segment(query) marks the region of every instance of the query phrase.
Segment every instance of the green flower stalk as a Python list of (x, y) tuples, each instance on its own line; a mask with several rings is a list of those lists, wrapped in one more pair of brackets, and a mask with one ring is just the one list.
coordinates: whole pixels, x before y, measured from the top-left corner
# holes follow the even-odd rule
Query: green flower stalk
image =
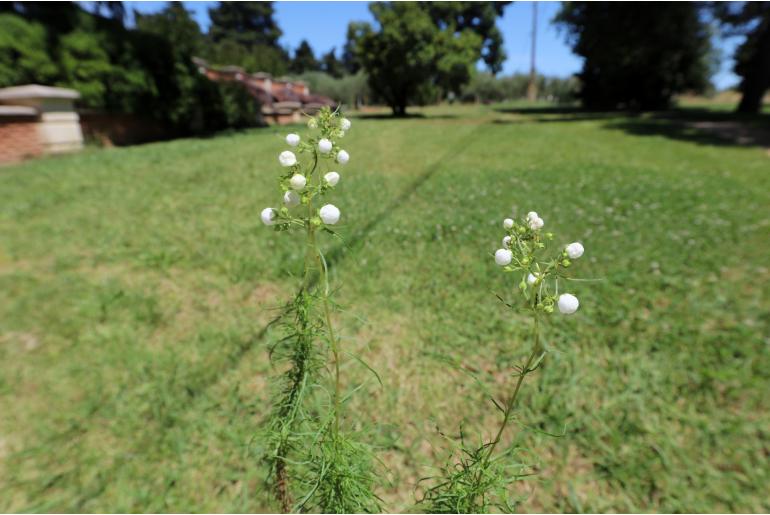
[[(325, 108), (308, 121), (308, 128), (319, 133), (304, 140), (297, 134), (287, 134), (286, 143), (295, 150), (282, 151), (277, 159), (284, 170), (279, 182), (283, 195), (283, 207), (265, 208), (261, 214), (262, 222), (278, 231), (301, 231), (305, 238), (305, 254), (303, 280), (299, 291), (287, 308), (284, 325), (286, 336), (271, 347), (271, 359), (287, 362), (287, 370), (279, 379), (272, 412), (267, 427), (267, 459), (276, 496), (284, 512), (310, 509), (323, 512), (374, 511), (379, 508), (372, 490), (374, 476), (370, 470), (366, 447), (343, 434), (341, 424), (343, 397), (340, 369), (342, 353), (332, 319), (333, 305), (329, 283), (327, 262), (318, 244), (319, 233), (336, 235), (332, 227), (341, 220), (341, 210), (331, 203), (323, 204), (319, 201), (336, 187), (342, 176), (331, 167), (344, 166), (350, 159), (349, 154), (338, 145), (338, 141), (352, 125), (336, 111)], [(318, 403), (316, 392), (327, 391), (321, 372), (331, 369), (330, 403)], [(331, 363), (326, 367), (326, 348), (331, 355)]]
[(493, 508), (512, 513), (515, 503), (510, 499), (509, 486), (521, 477), (520, 466), (508, 460), (511, 450), (499, 452), (498, 446), (512, 420), (524, 379), (538, 368), (546, 354), (540, 335), (542, 321), (556, 310), (565, 315), (574, 314), (580, 305), (577, 297), (570, 293), (559, 293), (560, 284), (570, 279), (566, 273), (573, 261), (583, 256), (584, 248), (580, 242), (572, 243), (550, 258), (542, 257), (554, 234), (541, 232), (546, 222), (535, 212), (529, 212), (521, 222), (508, 217), (502, 222), (506, 233), (502, 240), (502, 247), (494, 253), (495, 263), (507, 273), (519, 274), (521, 278), (518, 284), (519, 302), (510, 303), (497, 296), (508, 307), (515, 310), (523, 309), (529, 312), (532, 320), (532, 345), (528, 356), (521, 367), (514, 371), (507, 393), (502, 400), (492, 398), (495, 408), (502, 414), (493, 439), (478, 446), (467, 447), (463, 438), (459, 456), (446, 465), (436, 485), (428, 489), (422, 501), (428, 513), (484, 513)]

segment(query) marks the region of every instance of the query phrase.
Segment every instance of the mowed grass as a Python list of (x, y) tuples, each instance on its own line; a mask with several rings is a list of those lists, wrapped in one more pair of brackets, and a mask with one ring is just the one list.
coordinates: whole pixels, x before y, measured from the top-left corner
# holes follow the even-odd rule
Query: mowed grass
[[(448, 458), (448, 437), (489, 435), (497, 418), (484, 390), (502, 394), (513, 367), (528, 350), (528, 321), (503, 307), (493, 294), (512, 291), (520, 278), (502, 274), (490, 257), (502, 237), (501, 218), (536, 209), (563, 244), (580, 239), (587, 249), (574, 271), (597, 282), (571, 283), (582, 309), (573, 317), (553, 316), (545, 331), (550, 352), (543, 367), (526, 382), (515, 428), (505, 440), (535, 475), (519, 483), (520, 511), (770, 511), (770, 303), (769, 299), (770, 161), (764, 148), (734, 146), (639, 118), (517, 112), (503, 108), (447, 107), (424, 110), (424, 118), (357, 118), (344, 143), (352, 157), (331, 200), (341, 208), (345, 245), (328, 238), (325, 245), (343, 311), (337, 314), (345, 347), (364, 356), (383, 378), (382, 388), (354, 361), (343, 368), (348, 390), (368, 380), (348, 406), (346, 425), (371, 428), (387, 481), (379, 491), (388, 511), (413, 510), (422, 479)], [(276, 511), (266, 489), (256, 433), (269, 408), (267, 345), (281, 334), (268, 326), (297, 287), (303, 251), (299, 237), (274, 233), (260, 224), (258, 211), (279, 201), (276, 184), (283, 129), (272, 128), (216, 137), (85, 152), (0, 169), (0, 511)]]

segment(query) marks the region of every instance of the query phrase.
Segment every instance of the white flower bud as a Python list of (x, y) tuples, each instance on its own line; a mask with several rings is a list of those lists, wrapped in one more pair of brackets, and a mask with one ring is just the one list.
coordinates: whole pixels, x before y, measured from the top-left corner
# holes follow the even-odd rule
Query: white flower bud
[(578, 242), (573, 242), (567, 246), (565, 250), (567, 254), (570, 259), (576, 259), (582, 256), (584, 252), (584, 248), (582, 244)]
[(538, 218), (538, 214), (536, 212), (532, 211), (533, 212), (529, 212), (526, 217), (527, 220), (530, 221), (533, 219), (534, 219)]
[(340, 121), (340, 128), (344, 131), (345, 131), (349, 130), (351, 126), (351, 121), (346, 118), (342, 118)]
[(286, 207), (294, 207), (300, 203), (300, 197), (294, 190), (289, 190), (284, 193), (283, 200)]
[(291, 133), (286, 136), (285, 140), (288, 145), (292, 147), (296, 147), (299, 144), (300, 140), (300, 136), (294, 133)]
[(534, 285), (538, 278), (538, 275), (530, 273), (529, 273), (527, 277), (527, 283), (530, 285)]
[(344, 150), (340, 150), (337, 155), (337, 162), (344, 165), (345, 164), (349, 161), (349, 154)]
[(508, 248), (510, 245), (512, 240), (511, 236), (507, 235), (502, 240), (502, 244), (503, 248)]
[(298, 174), (294, 174), (290, 180), (290, 185), (292, 189), (300, 191), (305, 188), (307, 180), (304, 175)]
[(316, 129), (318, 125), (317, 124), (317, 120), (314, 118), (310, 118), (307, 123), (308, 128), (311, 129)]
[(297, 161), (295, 154), (289, 150), (281, 152), (279, 156), (279, 161), (281, 165), (285, 167), (289, 167), (295, 165)]
[(275, 224), (275, 220), (277, 216), (275, 209), (271, 208), (265, 208), (261, 213), (261, 220), (266, 226), (270, 226)]
[(536, 217), (537, 218), (530, 219), (529, 222), (529, 227), (533, 230), (537, 230), (541, 229), (544, 225), (544, 222), (542, 218)]
[(340, 179), (340, 175), (335, 170), (324, 175), (324, 179), (327, 183), (328, 185), (333, 187), (338, 183)]
[(503, 222), (503, 227), (506, 229), (511, 229), (513, 226), (514, 225), (514, 221), (510, 218), (506, 218)]
[(332, 150), (332, 146), (333, 146), (331, 141), (325, 138), (322, 138), (318, 143), (318, 147), (319, 151), (323, 154), (327, 154), (328, 153)]
[(508, 249), (498, 249), (495, 253), (495, 261), (497, 265), (501, 266), (505, 266), (511, 263), (513, 255), (512, 251)]
[(339, 221), (340, 217), (340, 210), (335, 206), (331, 204), (327, 204), (322, 207), (319, 211), (320, 217), (324, 224), (330, 225), (334, 225)]
[(574, 295), (566, 293), (559, 296), (558, 301), (558, 308), (561, 313), (566, 314), (572, 314), (576, 312), (579, 306), (579, 301)]

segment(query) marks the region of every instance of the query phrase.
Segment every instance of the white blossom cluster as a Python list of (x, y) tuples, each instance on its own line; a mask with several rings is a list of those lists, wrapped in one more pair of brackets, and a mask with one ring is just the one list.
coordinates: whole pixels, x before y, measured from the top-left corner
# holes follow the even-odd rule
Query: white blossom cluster
[[(281, 180), (283, 191), (283, 207), (279, 209), (271, 207), (265, 208), (261, 213), (261, 221), (268, 226), (276, 225), (282, 229), (288, 228), (293, 224), (303, 225), (307, 223), (333, 225), (339, 222), (341, 215), (340, 210), (332, 204), (326, 204), (316, 210), (312, 209), (314, 197), (325, 193), (339, 183), (341, 176), (338, 171), (327, 169), (335, 164), (344, 165), (350, 161), (350, 154), (338, 146), (336, 141), (344, 136), (351, 127), (351, 121), (326, 108), (308, 121), (308, 128), (312, 130), (320, 129), (321, 134), (317, 138), (312, 136), (304, 143), (299, 134), (291, 133), (285, 136), (285, 143), (294, 150), (283, 150), (278, 157), (279, 164), (287, 170)], [(311, 156), (310, 162), (303, 165), (296, 156), (305, 152)], [(291, 210), (306, 205), (310, 212), (294, 215)], [(329, 171), (321, 172), (324, 167)]]
[(584, 252), (584, 246), (579, 242), (572, 242), (564, 248), (559, 256), (548, 261), (538, 261), (537, 254), (546, 247), (546, 241), (553, 239), (553, 233), (542, 233), (545, 222), (536, 212), (530, 211), (520, 223), (509, 217), (503, 220), (503, 227), (507, 233), (502, 240), (502, 247), (494, 253), (494, 262), (508, 272), (522, 271), (524, 275), (519, 286), (526, 299), (534, 309), (541, 309), (546, 312), (552, 312), (554, 305), (562, 314), (573, 314), (579, 309), (579, 299), (571, 293), (559, 293), (559, 278), (564, 278), (563, 271), (571, 265), (571, 261), (580, 258)]

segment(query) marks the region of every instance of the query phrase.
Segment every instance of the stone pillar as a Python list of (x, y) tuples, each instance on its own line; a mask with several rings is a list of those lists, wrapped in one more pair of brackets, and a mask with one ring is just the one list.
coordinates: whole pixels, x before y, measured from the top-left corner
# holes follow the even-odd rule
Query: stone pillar
[(83, 146), (83, 138), (78, 115), (74, 108), (74, 101), (81, 96), (76, 90), (31, 84), (0, 89), (0, 105), (22, 106), (33, 108), (38, 112), (37, 131), (44, 154), (53, 154), (80, 150)]

